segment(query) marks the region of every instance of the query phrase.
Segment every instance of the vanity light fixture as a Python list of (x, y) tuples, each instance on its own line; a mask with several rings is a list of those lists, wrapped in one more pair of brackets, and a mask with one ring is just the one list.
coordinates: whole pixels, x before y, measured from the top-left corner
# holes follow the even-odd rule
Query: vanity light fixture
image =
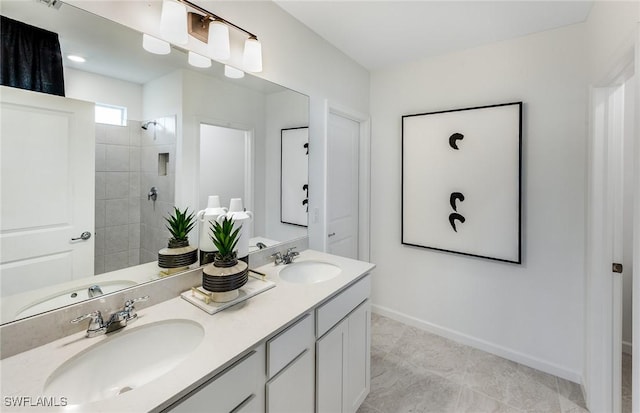
[(224, 73), (226, 77), (235, 79), (239, 79), (244, 77), (245, 73), (241, 70), (240, 70), (228, 65), (224, 65)]
[(187, 23), (187, 9), (185, 4), (172, 0), (163, 0), (160, 25), (160, 31), (165, 39), (173, 43), (183, 45), (188, 42)]
[(147, 34), (143, 34), (143, 48), (147, 51), (151, 53), (162, 55), (169, 54), (171, 50), (170, 43), (156, 38)]
[(188, 54), (188, 63), (192, 66), (200, 68), (207, 68), (211, 67), (212, 64), (211, 59), (191, 51), (189, 51)]
[(230, 50), (229, 31), (228, 26), (219, 20), (213, 20), (209, 25), (208, 42), (212, 57), (219, 60), (228, 60), (230, 57)]
[(243, 69), (250, 72), (258, 72), (262, 71), (262, 56), (261, 45), (256, 35), (230, 22), (187, 0), (163, 0), (163, 10), (165, 2), (177, 3), (195, 10), (199, 13), (190, 13), (182, 20), (187, 27), (188, 34), (204, 42), (209, 44), (209, 50), (212, 57), (218, 60), (228, 60), (230, 56), (229, 27), (233, 28), (246, 34), (249, 38), (245, 43), (245, 47), (243, 57)]
[(261, 44), (255, 36), (250, 36), (245, 42), (243, 60), (243, 65), (246, 70), (252, 72), (262, 72), (262, 51)]

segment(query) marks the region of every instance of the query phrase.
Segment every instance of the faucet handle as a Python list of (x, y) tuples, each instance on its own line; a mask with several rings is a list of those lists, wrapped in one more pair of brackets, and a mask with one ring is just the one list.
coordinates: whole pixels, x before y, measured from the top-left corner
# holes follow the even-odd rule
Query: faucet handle
[(98, 310), (92, 312), (78, 317), (71, 320), (70, 322), (75, 324), (86, 319), (91, 318), (91, 324), (98, 322), (102, 323), (102, 316), (100, 311)]
[(281, 252), (277, 252), (273, 254), (272, 253), (271, 257), (274, 258), (274, 264), (278, 265), (282, 263), (283, 262), (283, 258)]
[(125, 301), (123, 311), (127, 321), (132, 321), (136, 319), (137, 319), (137, 313), (134, 312), (135, 308), (134, 304), (137, 302), (143, 301), (147, 301), (149, 298), (148, 294), (147, 296), (139, 297), (140, 298), (130, 299)]
[(124, 306), (125, 308), (129, 307), (133, 307), (133, 304), (137, 302), (143, 301), (147, 301), (150, 297), (148, 295), (146, 296), (140, 297), (133, 299), (126, 300)]
[(86, 334), (87, 337), (92, 337), (99, 334), (104, 333), (106, 329), (102, 316), (101, 312), (98, 310), (92, 312), (78, 317), (70, 321), (70, 322), (75, 324), (86, 319), (90, 318), (91, 320), (87, 329)]

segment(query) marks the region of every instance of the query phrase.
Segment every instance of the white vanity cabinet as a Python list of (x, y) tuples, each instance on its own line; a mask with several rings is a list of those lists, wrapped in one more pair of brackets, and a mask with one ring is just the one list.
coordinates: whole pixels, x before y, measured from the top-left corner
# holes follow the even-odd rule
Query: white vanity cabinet
[(264, 346), (259, 346), (236, 362), (191, 392), (175, 404), (169, 407), (165, 412), (178, 413), (210, 413), (255, 413), (264, 412), (263, 388), (264, 384)]
[(368, 299), (370, 292), (370, 276), (367, 276), (316, 309), (316, 328), (317, 339), (316, 346), (316, 413), (355, 413), (368, 394), (370, 387), (370, 306)]
[(313, 314), (306, 314), (292, 325), (271, 339), (266, 342), (267, 358), (266, 413), (298, 413), (314, 411), (314, 372), (315, 354), (314, 318)]

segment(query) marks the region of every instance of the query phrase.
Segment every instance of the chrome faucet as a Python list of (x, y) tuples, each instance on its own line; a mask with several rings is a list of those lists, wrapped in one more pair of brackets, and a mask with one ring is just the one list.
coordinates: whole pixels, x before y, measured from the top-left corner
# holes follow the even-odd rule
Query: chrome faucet
[(102, 295), (104, 294), (100, 286), (98, 285), (93, 285), (88, 288), (88, 295), (90, 298)]
[(270, 256), (274, 258), (274, 263), (275, 265), (284, 264), (288, 264), (292, 263), (295, 257), (299, 255), (299, 253), (295, 251), (292, 251), (297, 247), (292, 247), (287, 249), (288, 250), (284, 253), (278, 252)]
[(127, 300), (121, 310), (117, 311), (110, 315), (109, 319), (105, 322), (100, 311), (97, 310), (71, 320), (71, 323), (77, 323), (86, 319), (90, 319), (90, 321), (86, 333), (86, 337), (93, 337), (111, 332), (125, 327), (130, 322), (137, 320), (137, 315), (134, 304), (140, 301), (145, 301), (149, 299), (149, 296), (144, 296), (139, 298)]

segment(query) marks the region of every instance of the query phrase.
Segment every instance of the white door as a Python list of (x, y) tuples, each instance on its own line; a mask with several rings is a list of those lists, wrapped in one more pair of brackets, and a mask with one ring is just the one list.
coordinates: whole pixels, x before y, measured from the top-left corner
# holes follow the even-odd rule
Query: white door
[(588, 278), (587, 285), (587, 370), (586, 374), (587, 402), (589, 410), (620, 412), (621, 406), (622, 302), (622, 271), (613, 264), (622, 262), (623, 242), (623, 139), (624, 89), (620, 87), (594, 89), (593, 97), (592, 120), (593, 133), (590, 151), (590, 168), (589, 185), (587, 261)]
[[(94, 230), (95, 142), (94, 103), (1, 86), (0, 93), (1, 122), (0, 129), (1, 178), (0, 187), (0, 277), (1, 295), (6, 296), (32, 289), (94, 275)], [(91, 236), (87, 239), (80, 239), (84, 231)]]
[(358, 259), (358, 240), (359, 218), (358, 214), (359, 208), (358, 200), (359, 194), (359, 145), (360, 123), (330, 112), (328, 119), (327, 164), (327, 251), (332, 254)]

